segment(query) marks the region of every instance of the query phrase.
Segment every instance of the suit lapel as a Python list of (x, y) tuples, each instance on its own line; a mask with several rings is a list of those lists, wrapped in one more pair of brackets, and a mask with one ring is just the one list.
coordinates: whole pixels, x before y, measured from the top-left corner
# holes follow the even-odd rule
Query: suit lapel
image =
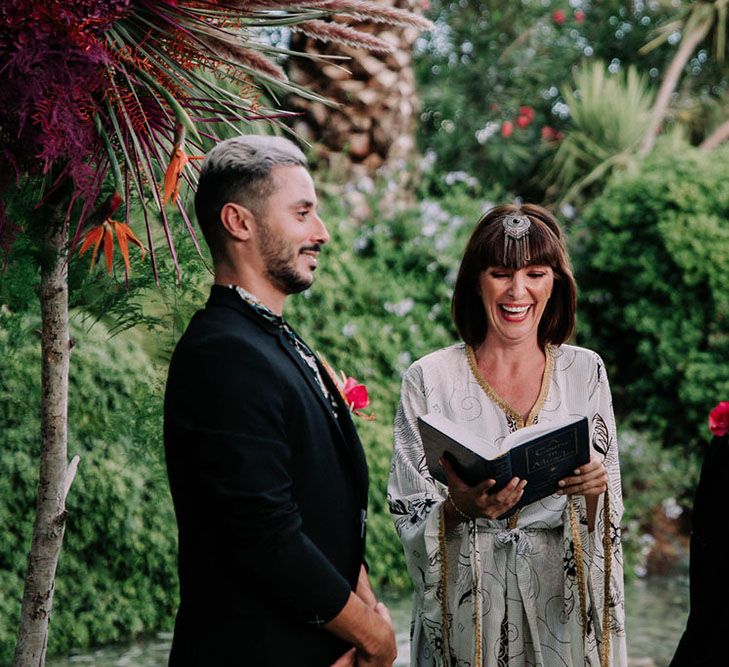
[(223, 306), (232, 308), (253, 321), (277, 338), (279, 345), (292, 361), (319, 402), (352, 461), (353, 467), (364, 495), (364, 502), (366, 506), (368, 484), (366, 459), (357, 433), (349, 413), (349, 408), (345, 403), (333, 381), (317, 359), (319, 372), (325, 385), (337, 404), (339, 417), (335, 416), (333, 409), (313, 376), (313, 371), (307, 367), (304, 361), (282, 331), (277, 327), (254, 313), (232, 289), (215, 284), (212, 288), (208, 304), (212, 306)]
[[(313, 376), (313, 371), (307, 367), (304, 361), (283, 333), (279, 331), (278, 336), (279, 344), (292, 360), (325, 411), (329, 420), (334, 426), (337, 433), (352, 462), (360, 484), (360, 488), (364, 488), (364, 499), (366, 503), (366, 491), (368, 484), (366, 459), (357, 433), (349, 413), (349, 409), (341, 396), (340, 392), (317, 358), (317, 364), (320, 375), (327, 389), (337, 405), (339, 417), (335, 416), (333, 409)], [(364, 477), (359, 472), (364, 471)]]

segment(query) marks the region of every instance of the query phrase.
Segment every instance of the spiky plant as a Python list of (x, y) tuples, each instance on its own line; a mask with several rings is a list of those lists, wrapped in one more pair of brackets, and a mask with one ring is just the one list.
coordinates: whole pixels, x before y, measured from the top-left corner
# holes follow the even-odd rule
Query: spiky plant
[(603, 62), (593, 62), (583, 66), (575, 73), (573, 86), (563, 88), (563, 94), (570, 111), (570, 125), (564, 138), (554, 156), (546, 178), (548, 184), (563, 202), (572, 201), (585, 189), (608, 176), (613, 168), (627, 164), (635, 153), (648, 125), (653, 96), (644, 79), (632, 66), (622, 73), (610, 74)]
[(706, 40), (711, 40), (713, 53), (718, 62), (724, 62), (727, 50), (727, 32), (729, 28), (729, 0), (678, 0), (659, 0), (672, 13), (665, 22), (658, 26), (654, 38), (641, 49), (643, 53), (647, 52), (666, 42), (674, 35), (681, 35), (676, 52), (666, 68), (652, 110), (650, 122), (646, 129), (641, 146), (641, 153), (645, 154), (652, 149), (663, 122), (668, 112), (671, 100), (683, 72), (690, 58)]
[[(165, 204), (175, 202), (195, 243), (195, 233), (179, 195), (180, 183), (196, 183), (188, 152), (199, 152), (218, 137), (216, 128), (227, 127), (237, 132), (252, 122), (279, 123), (286, 114), (276, 103), (278, 94), (316, 95), (288, 81), (276, 60), (297, 55), (259, 38), (261, 29), (281, 27), (318, 39), (388, 53), (391, 45), (371, 33), (356, 29), (361, 19), (399, 25), (412, 24), (410, 15), (375, 2), (334, 0), (4, 0), (0, 16), (0, 195), (41, 180), (37, 206), (26, 215), (41, 232), (40, 272), (42, 374), (41, 457), (37, 512), (27, 570), (15, 666), (44, 665), (56, 567), (65, 528), (65, 502), (79, 461), (67, 462), (67, 397), (69, 357), (67, 265), (76, 246), (92, 251), (92, 264), (102, 252), (111, 273), (115, 244), (123, 257), (125, 274), (130, 268), (129, 243), (145, 248), (132, 230), (128, 203), (136, 198), (143, 214), (149, 256), (157, 279), (155, 239), (160, 225), (176, 266), (177, 260)], [(19, 225), (9, 221), (0, 202), (0, 245), (8, 248)], [(123, 204), (127, 212), (124, 222), (112, 219)], [(112, 193), (98, 202), (103, 185)]]

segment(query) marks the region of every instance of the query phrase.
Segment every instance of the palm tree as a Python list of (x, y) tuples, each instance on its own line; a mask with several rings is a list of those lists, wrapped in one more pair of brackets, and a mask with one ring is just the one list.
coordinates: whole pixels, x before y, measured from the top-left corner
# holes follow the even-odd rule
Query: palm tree
[[(643, 155), (651, 150), (667, 113), (671, 99), (688, 61), (707, 37), (712, 36), (715, 57), (721, 62), (725, 57), (727, 45), (726, 36), (729, 16), (727, 10), (728, 0), (701, 0), (692, 2), (682, 2), (673, 17), (659, 28), (658, 33), (654, 39), (643, 47), (642, 52), (647, 52), (668, 40), (671, 36), (680, 32), (681, 36), (678, 48), (665, 72), (652, 110), (650, 123), (645, 133), (640, 151)], [(672, 8), (676, 4), (667, 0), (662, 3)]]
[[(387, 15), (391, 25), (381, 36), (394, 48), (388, 53), (366, 50), (354, 45), (330, 44), (324, 52), (331, 56), (348, 55), (347, 62), (299, 59), (290, 63), (288, 73), (293, 81), (337, 103), (336, 109), (329, 108), (317, 100), (300, 97), (291, 100), (290, 107), (304, 114), (294, 123), (298, 133), (313, 142), (319, 155), (333, 170), (363, 174), (371, 173), (387, 162), (395, 164), (412, 156), (415, 146), (414, 132), (417, 110), (417, 100), (411, 50), (420, 30), (431, 27), (430, 22), (418, 15), (425, 3), (420, 0), (381, 0), (379, 5), (383, 13), (381, 17), (362, 14), (361, 29), (370, 32), (376, 30), (376, 23)], [(315, 52), (317, 47), (304, 33), (293, 35), (292, 48), (305, 52)]]
[[(70, 355), (67, 266), (76, 248), (92, 252), (92, 264), (103, 253), (109, 273), (114, 270), (114, 245), (120, 250), (125, 276), (130, 269), (129, 242), (146, 249), (131, 228), (130, 203), (135, 199), (141, 208), (151, 264), (157, 280), (155, 238), (160, 227), (179, 272), (166, 204), (176, 206), (192, 239), (198, 243), (179, 191), (182, 182), (194, 186), (197, 178), (187, 151), (200, 152), (217, 139), (220, 127), (237, 132), (255, 122), (280, 130), (288, 114), (274, 102), (282, 94), (297, 94), (323, 103), (321, 95), (289, 81), (277, 62), (279, 55), (297, 55), (262, 38), (262, 30), (288, 28), (316, 39), (385, 52), (394, 50), (386, 40), (352, 26), (361, 16), (392, 23), (390, 10), (376, 2), (333, 0), (79, 0), (73, 3), (32, 0), (6, 0), (0, 15), (0, 94), (4, 101), (0, 111), (0, 192), (7, 198), (19, 189), (40, 182), (38, 205), (25, 213), (27, 229), (39, 230), (42, 371), (41, 456), (36, 518), (30, 549), (14, 666), (44, 665), (56, 567), (65, 529), (66, 501), (79, 460), (67, 461), (67, 404)], [(0, 202), (0, 243), (7, 248), (18, 225), (10, 221)], [(126, 211), (124, 222), (112, 219), (123, 204)]]

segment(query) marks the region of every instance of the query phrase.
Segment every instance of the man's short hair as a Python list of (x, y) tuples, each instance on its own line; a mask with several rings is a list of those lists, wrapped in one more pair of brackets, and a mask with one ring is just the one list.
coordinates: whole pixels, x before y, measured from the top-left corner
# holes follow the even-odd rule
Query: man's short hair
[(198, 222), (215, 261), (223, 256), (225, 232), (219, 216), (224, 205), (231, 202), (244, 206), (258, 216), (265, 210), (266, 201), (273, 191), (275, 185), (270, 177), (271, 170), (280, 166), (307, 166), (306, 156), (292, 141), (281, 137), (252, 135), (243, 135), (220, 142), (210, 151), (202, 165), (195, 200), (195, 208)]

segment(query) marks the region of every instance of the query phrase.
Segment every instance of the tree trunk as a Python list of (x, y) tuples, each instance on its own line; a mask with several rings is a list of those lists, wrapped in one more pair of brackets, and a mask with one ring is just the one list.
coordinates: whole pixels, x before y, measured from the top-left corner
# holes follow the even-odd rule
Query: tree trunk
[(699, 146), (699, 150), (709, 151), (713, 150), (721, 144), (729, 139), (729, 118), (713, 130), (713, 131), (709, 136), (705, 138)]
[(41, 271), (40, 298), (42, 320), (41, 337), (41, 370), (42, 376), (41, 395), (41, 454), (36, 516), (28, 561), (18, 638), (12, 667), (42, 667), (45, 663), (48, 634), (55, 582), (55, 574), (64, 533), (66, 516), (65, 499), (76, 472), (78, 456), (67, 466), (67, 429), (68, 379), (70, 352), (66, 242), (67, 230), (59, 207), (53, 219), (48, 221), (49, 231), (46, 240), (46, 258)]
[[(289, 64), (289, 75), (292, 80), (340, 104), (338, 109), (298, 97), (289, 99), (288, 108), (304, 113), (296, 123), (295, 129), (299, 135), (312, 142), (319, 158), (334, 172), (340, 172), (344, 176), (370, 174), (383, 165), (397, 163), (412, 157), (415, 149), (414, 137), (416, 106), (415, 81), (411, 51), (419, 32), (415, 27), (403, 28), (362, 23), (357, 29), (370, 30), (397, 47), (391, 55), (377, 55), (367, 51), (342, 45), (323, 45), (299, 34), (293, 34), (291, 47), (298, 51), (349, 56), (350, 60), (342, 63), (292, 59)], [(382, 4), (417, 12), (422, 11), (422, 0), (382, 0)]]
[(641, 145), (640, 154), (647, 154), (653, 147), (663, 121), (667, 113), (670, 101), (686, 64), (700, 43), (707, 35), (713, 22), (709, 19), (697, 25), (695, 29), (682, 37), (679, 47), (674, 57), (671, 61), (665, 74), (652, 109), (650, 123)]

